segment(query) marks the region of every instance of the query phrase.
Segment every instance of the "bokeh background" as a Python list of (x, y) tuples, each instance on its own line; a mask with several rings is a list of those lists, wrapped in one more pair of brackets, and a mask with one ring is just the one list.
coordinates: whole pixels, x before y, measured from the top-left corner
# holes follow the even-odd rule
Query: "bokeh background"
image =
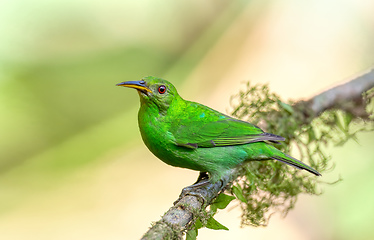
[[(155, 158), (142, 143), (137, 127), (138, 96), (134, 90), (116, 87), (116, 83), (128, 80), (136, 80), (149, 75), (157, 76), (173, 81), (183, 98), (200, 102), (223, 112), (230, 113), (230, 97), (245, 87), (244, 82), (269, 83), (271, 89), (285, 99), (307, 99), (325, 89), (353, 78), (374, 65), (374, 0), (317, 0), (311, 1), (289, 0), (203, 0), (162, 1), (96, 0), (14, 0), (0, 2), (0, 240), (138, 239), (171, 205), (183, 187), (193, 183), (198, 174), (192, 171), (170, 167)], [(341, 176), (343, 181), (333, 186), (323, 185), (324, 194), (318, 197), (304, 196), (300, 197), (295, 209), (285, 218), (275, 215), (267, 228), (240, 228), (240, 210), (233, 205), (226, 211), (219, 213), (217, 219), (231, 231), (200, 230), (199, 239), (373, 239), (374, 191), (374, 176), (373, 133), (359, 134), (358, 142), (351, 141), (342, 147), (330, 147), (329, 151), (336, 164), (335, 171), (322, 177), (322, 181), (332, 181)]]

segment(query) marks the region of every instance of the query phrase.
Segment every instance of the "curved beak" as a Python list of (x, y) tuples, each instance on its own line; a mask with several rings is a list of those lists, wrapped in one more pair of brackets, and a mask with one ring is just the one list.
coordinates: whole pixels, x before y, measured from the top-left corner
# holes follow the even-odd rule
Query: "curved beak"
[(146, 82), (144, 81), (127, 81), (125, 82), (124, 82), (116, 84), (116, 86), (122, 86), (126, 87), (133, 88), (146, 93), (147, 92), (153, 92), (146, 86)]

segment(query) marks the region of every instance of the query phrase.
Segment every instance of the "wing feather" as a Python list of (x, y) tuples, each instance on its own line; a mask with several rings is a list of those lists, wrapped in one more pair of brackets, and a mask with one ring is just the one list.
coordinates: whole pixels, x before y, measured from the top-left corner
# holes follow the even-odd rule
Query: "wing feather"
[(194, 148), (203, 147), (207, 148), (211, 147), (228, 146), (245, 144), (262, 141), (269, 141), (273, 142), (284, 141), (283, 137), (268, 133), (263, 132), (260, 128), (250, 123), (231, 118), (226, 118), (221, 120), (204, 123), (200, 121), (191, 121), (177, 122), (181, 125), (170, 128), (175, 131), (171, 131), (175, 139), (177, 145), (189, 148)]

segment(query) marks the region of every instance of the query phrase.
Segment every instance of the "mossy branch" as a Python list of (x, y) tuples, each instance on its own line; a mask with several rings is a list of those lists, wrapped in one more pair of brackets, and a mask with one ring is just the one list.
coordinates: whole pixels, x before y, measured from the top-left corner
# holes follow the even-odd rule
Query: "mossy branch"
[[(325, 145), (334, 144), (343, 144), (349, 139), (354, 138), (356, 133), (360, 131), (373, 130), (373, 117), (368, 114), (373, 112), (373, 105), (374, 69), (367, 73), (339, 86), (330, 89), (319, 94), (307, 101), (290, 102), (286, 103), (282, 102), (276, 94), (270, 92), (266, 85), (259, 85), (251, 86), (248, 82), (246, 90), (233, 97), (232, 101), (234, 108), (232, 115), (241, 119), (248, 120), (264, 129), (268, 132), (283, 136), (288, 140), (278, 147), (286, 152), (292, 151), (292, 155), (309, 164), (318, 171), (322, 173), (330, 171), (333, 167), (324, 149)], [(242, 225), (265, 226), (273, 212), (280, 212), (285, 215), (295, 204), (298, 194), (302, 193), (315, 194), (321, 194), (317, 184), (319, 180), (310, 174), (294, 169), (276, 161), (254, 161), (242, 165), (225, 176), (221, 181), (198, 188), (193, 195), (186, 195), (178, 199), (177, 203), (166, 212), (162, 218), (151, 227), (142, 239), (146, 240), (155, 239), (182, 239), (184, 233), (188, 230), (193, 230), (191, 240), (197, 236), (197, 229), (207, 224), (207, 219), (211, 219), (217, 210), (216, 203), (210, 206), (210, 211), (205, 210), (219, 194), (225, 191), (237, 197), (243, 210)]]
[(142, 240), (181, 239), (186, 230), (190, 228), (192, 224), (197, 220), (197, 216), (201, 216), (204, 212), (205, 209), (220, 192), (230, 183), (240, 175), (238, 169), (234, 169), (231, 173), (226, 175), (219, 181), (214, 184), (210, 184), (197, 188), (195, 192), (197, 195), (190, 195), (188, 194), (178, 199), (174, 206), (169, 209), (162, 217), (161, 219), (154, 224), (142, 238)]

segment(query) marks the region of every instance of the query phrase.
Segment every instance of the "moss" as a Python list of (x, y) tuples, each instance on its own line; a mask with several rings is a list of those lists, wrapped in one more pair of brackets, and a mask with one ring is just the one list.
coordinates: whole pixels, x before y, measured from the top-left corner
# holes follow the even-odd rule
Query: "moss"
[[(356, 132), (374, 130), (372, 118), (364, 120), (345, 110), (328, 110), (317, 116), (309, 110), (307, 102), (283, 102), (277, 94), (271, 93), (267, 85), (251, 85), (247, 83), (245, 90), (232, 97), (231, 102), (234, 109), (232, 115), (240, 119), (246, 120), (259, 126), (268, 132), (285, 137), (287, 139), (276, 147), (308, 164), (322, 174), (333, 170), (334, 164), (326, 152), (326, 147), (332, 144), (341, 145), (350, 139), (355, 139)], [(243, 165), (244, 176), (236, 181), (235, 185), (240, 186), (246, 201), (241, 201), (240, 205), (243, 211), (242, 216), (242, 225), (266, 226), (272, 213), (279, 212), (284, 216), (295, 206), (298, 195), (303, 193), (318, 195), (322, 193), (320, 187), (322, 180), (312, 174), (292, 168), (277, 161), (254, 161)], [(365, 102), (370, 105), (371, 97)]]

